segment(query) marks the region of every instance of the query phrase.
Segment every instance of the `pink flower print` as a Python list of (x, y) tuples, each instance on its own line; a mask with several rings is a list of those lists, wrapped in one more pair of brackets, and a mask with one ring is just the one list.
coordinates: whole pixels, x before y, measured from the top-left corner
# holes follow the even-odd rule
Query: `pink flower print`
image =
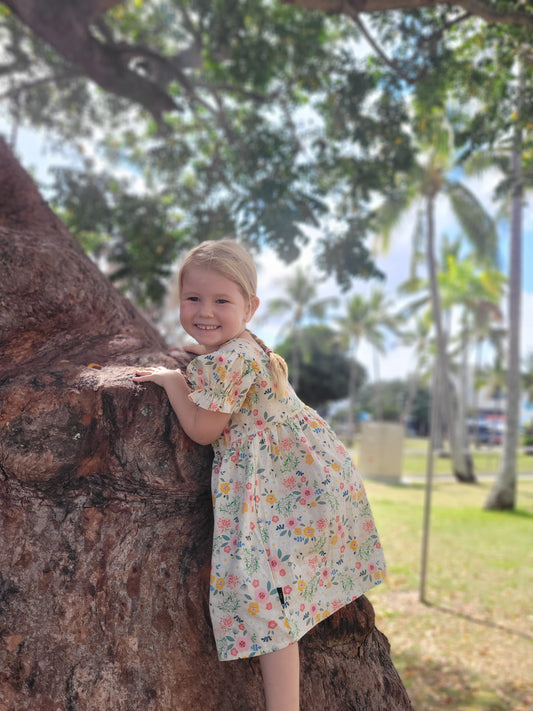
[(229, 529), (231, 525), (231, 521), (229, 519), (223, 518), (218, 520), (217, 525), (219, 530), (223, 532), (228, 530)]
[(293, 517), (287, 519), (285, 523), (286, 527), (290, 530), (294, 529), (295, 528), (297, 524), (297, 520)]
[(284, 585), (283, 591), (284, 595), (290, 595), (292, 591), (292, 587), (290, 585), (286, 585), (285, 587)]
[(312, 570), (315, 570), (318, 565), (318, 558), (316, 555), (309, 559), (309, 565), (311, 566)]
[(321, 573), (321, 577), (324, 579), (327, 579), (330, 575), (330, 569), (326, 567), (326, 568), (323, 569)]
[(258, 429), (259, 430), (260, 430), (265, 426), (265, 422), (262, 418), (258, 418), (255, 420), (255, 424)]
[(234, 485), (234, 490), (236, 493), (241, 491), (242, 487), (243, 488), (241, 483), (240, 481), (236, 481)]
[(335, 611), (339, 610), (342, 606), (342, 602), (340, 600), (336, 599), (334, 601), (333, 599), (332, 606), (333, 610)]
[(317, 605), (316, 604), (312, 604), (310, 608), (310, 611), (311, 615), (315, 615), (318, 609)]
[(369, 563), (368, 566), (368, 571), (371, 573), (375, 571), (376, 569), (376, 565), (373, 563)]
[(258, 579), (254, 579), (252, 582), (253, 587), (257, 588), (258, 586), (259, 588), (259, 581)]
[(231, 551), (231, 546), (228, 545), (224, 547), (224, 552), (228, 553), (228, 555)]
[(372, 520), (368, 520), (364, 522), (363, 527), (365, 531), (370, 532), (374, 529), (374, 524)]
[(253, 416), (256, 417), (257, 417), (258, 413), (258, 411), (259, 410), (255, 409), (253, 411)]
[(324, 531), (328, 524), (328, 520), (323, 518), (322, 518), (317, 521), (317, 527), (320, 532)]
[(241, 637), (240, 637), (236, 640), (235, 645), (238, 649), (238, 650), (242, 652), (248, 650), (250, 646), (250, 643), (248, 639), (243, 636)]
[(283, 569), (280, 569), (279, 574), (282, 578), (283, 577), (287, 574), (286, 573), (285, 569), (281, 568)]
[(269, 610), (273, 609), (272, 608), (272, 603), (270, 602), (269, 601), (266, 605), (266, 609)]
[(274, 571), (276, 571), (280, 568), (281, 562), (278, 557), (273, 557), (269, 559), (270, 568)]
[(225, 363), (226, 359), (224, 358), (226, 357), (221, 354), (219, 354), (216, 358), (216, 362), (220, 364), (221, 364)]
[(352, 493), (355, 491), (355, 487), (353, 483), (350, 483), (349, 488), (349, 492)]
[(361, 569), (361, 564), (358, 560), (358, 562), (356, 562), (355, 566), (357, 570)]
[(309, 498), (313, 495), (314, 491), (310, 488), (308, 487), (304, 489), (302, 493), (304, 497)]
[(205, 378), (201, 376), (199, 376), (197, 381), (199, 390), (200, 389), (204, 389), (205, 387)]
[(337, 454), (342, 457), (346, 456), (346, 451), (345, 447), (341, 444), (339, 443), (336, 448)]
[(230, 574), (227, 579), (227, 583), (229, 588), (231, 589), (235, 589), (239, 584), (239, 580), (237, 576), (233, 574)]
[(300, 606), (300, 610), (301, 612), (305, 611), (305, 605), (303, 602)]
[(247, 482), (246, 487), (247, 490), (250, 490), (252, 488), (252, 484), (251, 482)]
[(267, 383), (268, 384), (266, 380), (262, 380), (260, 384), (263, 388), (267, 387)]
[(277, 515), (273, 515), (275, 516), (272, 516), (272, 522), (274, 523), (278, 523), (279, 521), (279, 517)]
[(238, 653), (238, 649), (235, 647), (233, 647), (230, 651), (231, 655), (235, 657), (237, 657)]
[(222, 631), (226, 632), (231, 629), (233, 622), (232, 618), (230, 617), (224, 617), (220, 620), (219, 625)]
[(284, 451), (290, 451), (293, 447), (293, 443), (290, 439), (286, 438), (281, 441), (280, 446), (283, 452)]
[(270, 622), (269, 620), (268, 627), (270, 629), (275, 629), (277, 626), (277, 622), (273, 620), (271, 620)]
[(291, 489), (295, 487), (297, 482), (296, 478), (294, 476), (290, 476), (285, 478), (282, 482), (283, 484), (287, 489)]
[(261, 588), (255, 591), (255, 600), (260, 603), (265, 603), (268, 599), (269, 595), (266, 589)]

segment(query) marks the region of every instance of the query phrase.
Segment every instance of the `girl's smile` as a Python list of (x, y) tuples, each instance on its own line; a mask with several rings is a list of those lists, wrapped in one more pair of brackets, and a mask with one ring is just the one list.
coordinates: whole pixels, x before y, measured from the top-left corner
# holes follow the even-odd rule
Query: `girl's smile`
[(211, 353), (227, 341), (242, 335), (246, 329), (246, 325), (254, 313), (260, 300), (255, 296), (248, 300), (236, 283), (217, 272), (193, 266), (189, 266), (183, 275), (180, 303), (180, 320), (184, 330)]

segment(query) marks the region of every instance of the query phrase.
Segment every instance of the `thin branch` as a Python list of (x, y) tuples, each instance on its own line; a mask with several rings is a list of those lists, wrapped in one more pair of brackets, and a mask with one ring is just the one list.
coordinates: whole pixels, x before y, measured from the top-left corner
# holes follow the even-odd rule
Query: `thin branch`
[(50, 75), (39, 79), (21, 84), (1, 94), (0, 95), (0, 100), (11, 98), (17, 98), (23, 93), (41, 85), (52, 83), (61, 82), (65, 80), (79, 79), (80, 75), (68, 72), (68, 73)]

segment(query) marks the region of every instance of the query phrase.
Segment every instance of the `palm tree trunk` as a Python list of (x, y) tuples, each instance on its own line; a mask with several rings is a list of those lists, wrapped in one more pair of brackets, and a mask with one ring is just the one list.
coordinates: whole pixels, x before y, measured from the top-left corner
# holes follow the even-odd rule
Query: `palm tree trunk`
[(437, 280), (437, 273), (435, 259), (434, 201), (434, 195), (428, 195), (426, 207), (427, 233), (427, 257), (433, 315), (436, 330), (438, 354), (437, 363), (444, 385), (440, 392), (440, 396), (446, 416), (446, 423), (448, 431), (454, 476), (461, 482), (476, 482), (475, 478), (463, 452), (458, 444), (456, 429), (456, 422), (450, 386), (449, 365), (447, 351), (447, 339), (443, 328), (441, 306)]
[(522, 274), (522, 210), (523, 194), (522, 155), (522, 130), (519, 124), (523, 98), (523, 69), (520, 63), (518, 81), (519, 87), (517, 112), (519, 117), (515, 125), (511, 158), (511, 166), (513, 178), (513, 189), (510, 244), (508, 313), (509, 325), (508, 357), (506, 383), (507, 390), (506, 407), (506, 420), (502, 461), (497, 478), (485, 505), (486, 509), (510, 510), (516, 507), (517, 454), (521, 389), (520, 376), (520, 341)]

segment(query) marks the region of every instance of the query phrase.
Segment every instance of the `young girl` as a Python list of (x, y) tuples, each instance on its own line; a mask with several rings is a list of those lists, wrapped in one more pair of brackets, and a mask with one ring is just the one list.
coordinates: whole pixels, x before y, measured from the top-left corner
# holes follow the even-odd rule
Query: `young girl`
[(202, 243), (188, 254), (179, 275), (180, 319), (185, 331), (202, 346), (202, 353), (190, 363), (185, 374), (159, 366), (138, 371), (135, 382), (154, 382), (164, 388), (183, 429), (196, 443), (213, 445), (212, 491), (214, 510), (210, 610), (219, 659), (228, 660), (259, 655), (268, 711), (296, 711), (299, 707), (299, 675), (298, 640), (312, 627), (383, 580), (385, 573), (384, 559), (364, 487), (344, 447), (320, 416), (300, 401), (288, 383), (286, 362), (246, 328), (259, 304), (256, 292), (257, 274), (251, 257), (237, 242), (226, 240)]

